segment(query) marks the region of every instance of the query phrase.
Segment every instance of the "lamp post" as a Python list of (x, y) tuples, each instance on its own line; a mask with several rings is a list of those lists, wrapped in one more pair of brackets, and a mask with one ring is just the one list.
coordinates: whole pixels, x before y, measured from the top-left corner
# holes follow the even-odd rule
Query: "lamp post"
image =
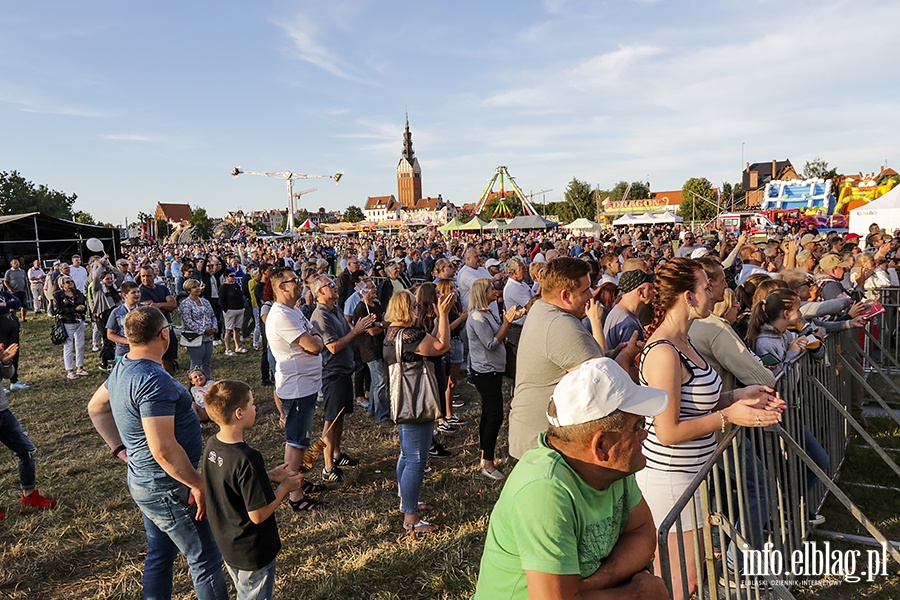
[(299, 179), (321, 178), (332, 179), (337, 184), (343, 175), (343, 172), (338, 172), (333, 175), (327, 175), (305, 174), (286, 171), (280, 172), (245, 171), (239, 166), (234, 168), (231, 172), (232, 177), (237, 177), (242, 174), (247, 174), (260, 175), (270, 177), (279, 177), (286, 181), (288, 197), (288, 231), (292, 234), (294, 229), (295, 199), (293, 192), (293, 181)]

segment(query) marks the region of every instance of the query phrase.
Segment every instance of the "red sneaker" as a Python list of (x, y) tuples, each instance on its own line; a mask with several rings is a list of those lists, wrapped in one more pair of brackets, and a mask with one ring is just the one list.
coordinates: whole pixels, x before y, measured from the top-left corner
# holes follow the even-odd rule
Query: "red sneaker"
[(40, 495), (40, 494), (36, 489), (31, 495), (22, 497), (22, 505), (38, 509), (47, 509), (55, 507), (57, 505), (57, 501), (48, 499)]

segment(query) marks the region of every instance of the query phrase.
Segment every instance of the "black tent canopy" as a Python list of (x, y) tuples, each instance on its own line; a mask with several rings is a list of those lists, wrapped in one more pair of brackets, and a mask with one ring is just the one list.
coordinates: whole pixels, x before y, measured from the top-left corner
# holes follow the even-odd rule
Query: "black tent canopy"
[(42, 261), (56, 259), (68, 260), (73, 254), (90, 255), (91, 251), (84, 245), (88, 238), (98, 238), (103, 244), (105, 253), (115, 260), (121, 251), (120, 233), (118, 229), (85, 224), (32, 212), (20, 214), (0, 216), (0, 251), (2, 260), (7, 264), (14, 258), (22, 259), (26, 268), (35, 258)]

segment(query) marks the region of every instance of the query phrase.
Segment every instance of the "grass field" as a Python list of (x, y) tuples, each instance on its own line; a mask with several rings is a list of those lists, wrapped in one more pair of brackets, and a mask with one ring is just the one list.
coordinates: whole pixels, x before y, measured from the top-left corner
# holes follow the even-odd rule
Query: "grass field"
[[(432, 461), (433, 471), (426, 476), (421, 497), (437, 507), (425, 517), (444, 526), (437, 535), (412, 537), (402, 533), (394, 470), (398, 447), (394, 426), (375, 425), (359, 411), (349, 417), (345, 444), (347, 452), (363, 459), (361, 467), (345, 469), (346, 481), (323, 496), (330, 508), (320, 513), (295, 514), (285, 504), (277, 513), (283, 547), (278, 559), (277, 596), (284, 598), (325, 599), (468, 598), (474, 589), (489, 514), (502, 485), (481, 475), (477, 466), (477, 392), (464, 383), (459, 388), (468, 405), (459, 412), (470, 421), (456, 433), (442, 438), (455, 455)], [(86, 366), (93, 374), (75, 381), (66, 381), (61, 349), (49, 343), (50, 319), (37, 317), (23, 325), (21, 376), (33, 389), (11, 393), (12, 408), (38, 447), (38, 484), (42, 493), (61, 502), (54, 511), (34, 512), (19, 507), (14, 457), (3, 448), (4, 465), (0, 472), (0, 506), (8, 517), (0, 523), (0, 599), (138, 598), (145, 540), (139, 513), (125, 489), (125, 464), (113, 459), (92, 426), (85, 410), (90, 394), (104, 380), (88, 342)], [(245, 380), (253, 386), (259, 410), (257, 423), (247, 440), (261, 451), (271, 466), (282, 462), (283, 438), (269, 388), (259, 386), (258, 353), (226, 357), (218, 346), (213, 359), (214, 377)], [(896, 493), (859, 488), (848, 490), (871, 519), (893, 539), (900, 538), (900, 507)], [(892, 577), (869, 584), (844, 584), (831, 588), (797, 590), (801, 598), (900, 598), (900, 577), (894, 564)], [(874, 481), (886, 486), (900, 486), (869, 454), (852, 449), (841, 476), (848, 481)], [(845, 510), (830, 499), (826, 505), (827, 529), (855, 532), (853, 522)], [(176, 564), (176, 598), (193, 598), (187, 567), (181, 558)], [(877, 422), (879, 443), (900, 448), (900, 432), (884, 420)], [(506, 448), (506, 427), (497, 448)]]

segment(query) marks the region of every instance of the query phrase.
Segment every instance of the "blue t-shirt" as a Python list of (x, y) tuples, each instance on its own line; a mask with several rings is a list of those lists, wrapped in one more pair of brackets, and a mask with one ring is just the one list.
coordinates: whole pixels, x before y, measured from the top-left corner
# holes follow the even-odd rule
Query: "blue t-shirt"
[[(167, 287), (157, 283), (152, 289), (142, 284), (139, 287), (141, 294), (141, 302), (145, 302), (150, 301), (156, 303), (164, 303), (167, 301), (167, 297), (171, 295)], [(170, 311), (161, 311), (166, 317), (171, 324), (171, 316)]]
[(125, 356), (114, 368), (105, 384), (109, 392), (111, 410), (121, 438), (127, 449), (129, 478), (135, 486), (150, 488), (167, 488), (181, 485), (166, 473), (151, 454), (142, 424), (142, 418), (174, 416), (174, 428), (176, 440), (184, 449), (193, 466), (197, 467), (202, 450), (201, 426), (198, 418), (192, 407), (192, 398), (187, 389), (164, 370), (161, 364), (145, 359), (133, 360)]
[[(130, 309), (123, 304), (114, 308), (109, 317), (105, 327), (109, 330), (114, 330), (117, 335), (125, 338), (124, 321), (126, 316), (134, 308)], [(124, 356), (129, 350), (129, 344), (124, 344), (116, 343), (115, 356)]]

